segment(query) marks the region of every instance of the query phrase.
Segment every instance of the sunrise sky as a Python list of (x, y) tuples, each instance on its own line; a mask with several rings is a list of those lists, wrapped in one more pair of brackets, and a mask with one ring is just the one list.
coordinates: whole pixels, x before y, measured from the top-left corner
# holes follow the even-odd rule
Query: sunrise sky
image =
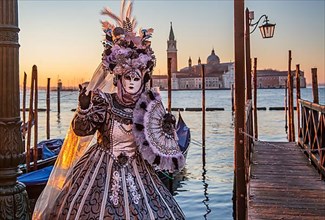
[[(19, 12), (20, 74), (20, 80), (21, 84), (24, 70), (27, 74), (29, 80), (34, 63), (38, 66), (40, 86), (45, 86), (47, 78), (51, 78), (51, 85), (55, 86), (59, 77), (63, 82), (64, 86), (72, 86), (84, 81), (88, 81), (101, 60), (103, 32), (99, 21), (110, 18), (100, 15), (100, 11), (106, 6), (110, 7), (113, 11), (119, 14), (120, 1), (64, 0), (51, 1), (47, 0), (19, 0)], [(166, 74), (167, 70), (166, 64), (167, 57), (166, 50), (171, 21), (177, 42), (178, 54), (178, 69), (186, 66), (190, 55), (195, 65), (197, 60), (201, 56), (202, 63), (206, 63), (206, 59), (213, 48), (222, 62), (234, 61), (234, 4), (232, 0), (189, 1), (155, 0), (135, 0), (133, 13), (139, 22), (137, 28), (147, 28), (151, 27), (155, 30), (152, 40), (152, 47), (156, 54), (157, 62), (154, 74)], [(270, 23), (276, 23), (275, 33), (273, 39), (262, 39), (258, 29), (251, 36), (251, 56), (258, 58), (258, 69), (270, 68), (280, 70), (288, 70), (288, 50), (292, 50), (292, 63), (291, 70), (295, 69), (296, 64), (300, 64), (300, 69), (304, 71), (307, 83), (311, 83), (311, 68), (318, 68), (318, 83), (325, 83), (325, 33), (324, 29), (325, 13), (325, 0), (291, 0), (287, 1), (279, 0), (268, 1), (264, 0), (246, 0), (244, 6), (255, 12), (255, 23), (262, 14), (268, 15)]]

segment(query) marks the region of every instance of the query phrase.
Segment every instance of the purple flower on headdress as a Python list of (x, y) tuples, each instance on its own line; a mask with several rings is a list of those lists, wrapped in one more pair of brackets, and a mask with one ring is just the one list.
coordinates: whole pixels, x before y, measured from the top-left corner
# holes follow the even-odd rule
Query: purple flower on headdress
[[(120, 63), (119, 60), (121, 59), (128, 58), (130, 57), (132, 53), (132, 49), (131, 48), (127, 48), (121, 47), (117, 45), (114, 45), (111, 50), (112, 50), (112, 53), (110, 55), (110, 61)], [(123, 63), (123, 60), (122, 61)]]
[(138, 60), (142, 63), (146, 65), (148, 61), (152, 59), (152, 57), (146, 54), (140, 54)]
[(122, 75), (125, 70), (125, 69), (122, 65), (118, 65), (114, 68), (113, 73), (116, 75)]

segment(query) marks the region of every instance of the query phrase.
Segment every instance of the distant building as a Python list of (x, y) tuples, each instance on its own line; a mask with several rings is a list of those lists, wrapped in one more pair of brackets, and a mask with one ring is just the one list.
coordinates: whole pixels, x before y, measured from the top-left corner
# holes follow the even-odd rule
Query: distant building
[[(257, 73), (257, 87), (260, 88), (285, 88), (286, 83), (288, 75), (288, 71), (281, 71), (269, 69), (265, 69), (267, 70), (258, 70)], [(306, 85), (306, 80), (304, 76), (304, 72), (300, 70), (300, 87), (305, 89)], [(295, 75), (296, 75), (295, 71), (292, 71), (293, 80), (294, 88), (296, 84), (296, 79)]]
[[(167, 44), (167, 59), (171, 59), (171, 72), (172, 76), (171, 81), (173, 90), (193, 90), (202, 88), (202, 65), (200, 57), (198, 58), (197, 65), (193, 65), (191, 57), (189, 57), (188, 66), (181, 68), (178, 72), (177, 59), (177, 47), (175, 38), (171, 22), (169, 37)], [(212, 48), (211, 54), (207, 57), (206, 64), (204, 64), (205, 70), (205, 85), (206, 89), (230, 89), (234, 83), (234, 62), (221, 63), (219, 57), (215, 54), (215, 50)], [(287, 71), (270, 70), (257, 70), (257, 84), (258, 88), (284, 88), (287, 77)], [(158, 87), (163, 90), (168, 88), (167, 81), (167, 75), (153, 75), (152, 78), (154, 87)], [(306, 80), (304, 76), (304, 72), (300, 70), (300, 85), (302, 88), (306, 87)], [(293, 71), (293, 75), (295, 76), (295, 71)]]
[[(169, 38), (167, 42), (167, 59), (171, 58), (172, 88), (173, 90), (202, 89), (202, 65), (200, 57), (198, 60), (197, 65), (192, 65), (192, 61), (191, 56), (188, 61), (188, 66), (183, 68), (178, 71), (177, 60), (177, 50), (176, 41), (171, 23)], [(229, 63), (220, 63), (220, 59), (215, 53), (214, 48), (211, 53), (207, 58), (207, 62), (205, 65), (205, 81), (206, 89), (218, 89), (231, 88), (231, 84), (233, 84), (233, 62)], [(162, 89), (167, 89), (167, 75), (153, 75), (153, 87), (159, 87)]]
[[(220, 59), (215, 53), (214, 48), (211, 53), (207, 58), (206, 64), (204, 64), (205, 76), (205, 85), (206, 89), (218, 89), (231, 88), (229, 87), (225, 87), (224, 80), (224, 74), (228, 73), (231, 69), (234, 63), (220, 63)], [(202, 68), (203, 62), (202, 64), (200, 57), (198, 60), (197, 65), (192, 65), (192, 61), (191, 56), (188, 61), (188, 66), (183, 68), (176, 72), (172, 73), (172, 83), (173, 81), (172, 88), (175, 89), (182, 89), (180, 90), (189, 89), (202, 89)], [(232, 84), (231, 79), (226, 79), (228, 80), (227, 85)]]

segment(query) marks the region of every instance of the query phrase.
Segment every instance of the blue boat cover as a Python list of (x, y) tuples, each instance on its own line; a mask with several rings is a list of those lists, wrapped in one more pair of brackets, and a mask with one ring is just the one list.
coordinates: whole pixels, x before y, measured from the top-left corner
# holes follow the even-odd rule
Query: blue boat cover
[(176, 128), (177, 128), (178, 143), (179, 146), (181, 151), (184, 153), (187, 149), (190, 143), (191, 138), (190, 129), (191, 128), (188, 128), (183, 119), (181, 116), (180, 112), (179, 115), (179, 117)]
[(42, 149), (42, 159), (45, 159), (50, 158), (58, 154), (60, 150), (64, 140), (62, 139), (51, 139), (49, 140), (45, 140), (38, 143), (38, 148), (41, 149)]
[(44, 145), (42, 148), (42, 159), (45, 159), (50, 158), (57, 155), (56, 152), (55, 152), (51, 150), (47, 147)]
[(18, 177), (18, 181), (23, 183), (27, 186), (29, 185), (46, 184), (47, 181), (53, 168), (53, 165), (32, 172), (23, 174), (22, 175)]

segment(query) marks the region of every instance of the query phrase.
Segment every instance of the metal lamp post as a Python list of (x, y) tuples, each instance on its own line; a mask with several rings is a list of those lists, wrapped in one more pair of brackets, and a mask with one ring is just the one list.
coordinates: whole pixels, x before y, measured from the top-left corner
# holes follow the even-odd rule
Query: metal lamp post
[[(252, 98), (251, 91), (251, 67), (250, 46), (250, 34), (252, 34), (256, 29), (263, 17), (264, 19), (264, 24), (259, 26), (260, 32), (263, 39), (270, 38), (272, 38), (274, 34), (275, 26), (276, 24), (269, 23), (268, 16), (264, 14), (256, 21), (258, 22), (252, 23), (254, 19), (254, 11), (249, 11), (248, 7), (247, 9), (246, 7), (245, 16), (245, 33), (246, 63), (246, 100)], [(253, 27), (252, 31), (250, 31), (250, 27)]]
[[(268, 38), (272, 38), (274, 34), (275, 26), (275, 24), (273, 24), (269, 23), (268, 16), (264, 15), (260, 16), (260, 18), (256, 21), (258, 22), (252, 23), (254, 19), (254, 12), (248, 10), (250, 9), (246, 8), (245, 15), (245, 40), (246, 72), (246, 100), (249, 100), (248, 99), (252, 100), (252, 90), (251, 81), (252, 83), (251, 74), (251, 66), (250, 45), (250, 34), (252, 34), (256, 29), (261, 20), (264, 18), (264, 24), (259, 26), (260, 32), (263, 38), (263, 39)], [(253, 116), (254, 124), (254, 130), (256, 135), (255, 138), (257, 138), (257, 108), (256, 98), (257, 94), (257, 89), (255, 86), (254, 91), (254, 104), (253, 102), (254, 110), (254, 118)], [(253, 27), (252, 31), (250, 31), (251, 26), (252, 27)], [(257, 77), (257, 74), (254, 76)], [(256, 80), (258, 79), (253, 79)]]
[[(264, 21), (262, 22), (266, 23), (260, 26), (259, 27), (260, 31), (263, 38), (272, 38), (274, 34), (275, 26), (277, 24), (273, 24), (269, 23), (268, 16), (264, 14), (265, 15), (260, 16), (260, 17), (257, 22), (253, 23), (251, 23), (254, 18), (254, 11), (249, 11), (249, 25), (253, 27), (254, 27), (250, 34), (254, 32), (257, 27), (258, 23), (260, 22), (263, 17), (264, 19)], [(246, 10), (248, 10), (247, 8)]]

